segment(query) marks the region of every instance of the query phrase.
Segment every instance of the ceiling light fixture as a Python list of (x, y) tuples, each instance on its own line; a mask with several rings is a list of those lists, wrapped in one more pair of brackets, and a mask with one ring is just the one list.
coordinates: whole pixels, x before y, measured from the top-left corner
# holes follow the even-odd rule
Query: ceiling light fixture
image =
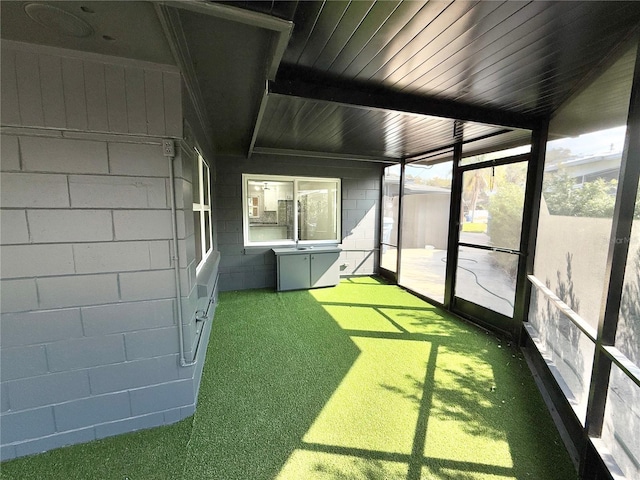
[(80, 18), (64, 10), (50, 5), (34, 3), (26, 4), (24, 8), (27, 15), (37, 23), (62, 35), (80, 38), (84, 38), (93, 34), (93, 28), (86, 22)]

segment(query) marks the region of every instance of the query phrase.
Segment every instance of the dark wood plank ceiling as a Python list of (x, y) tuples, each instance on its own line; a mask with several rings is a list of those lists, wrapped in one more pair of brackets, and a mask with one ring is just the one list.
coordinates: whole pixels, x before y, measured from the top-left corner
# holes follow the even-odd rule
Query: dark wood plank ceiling
[(308, 68), (342, 78), (367, 82), (406, 92), (452, 99), (462, 102), (533, 114), (549, 114), (565, 99), (579, 81), (612, 50), (640, 19), (640, 7), (637, 2), (557, 2), (433, 1), (425, 2), (317, 1), (299, 3), (294, 19), (296, 27), (282, 62)]
[[(394, 106), (365, 104), (365, 111), (343, 101), (336, 105), (325, 104), (336, 99), (336, 85), (352, 93), (359, 89), (376, 89), (383, 93), (406, 94), (407, 98), (447, 101), (459, 106), (460, 116), (453, 107), (447, 117), (478, 121), (477, 115), (465, 115), (465, 108), (485, 109), (495, 113), (488, 123), (499, 124), (500, 113), (535, 119), (550, 117), (563, 103), (585, 87), (584, 81), (608, 59), (622, 55), (621, 47), (640, 23), (640, 2), (408, 1), (333, 1), (266, 2), (271, 10), (293, 20), (295, 27), (271, 94), (267, 98), (255, 145), (256, 149), (320, 151), (397, 159), (450, 144), (452, 140), (452, 120), (434, 119), (429, 113), (442, 116), (442, 109), (431, 113), (427, 106), (420, 112), (426, 117), (405, 113), (405, 105)], [(295, 79), (316, 77), (316, 84), (305, 91), (314, 93), (312, 98), (305, 100), (302, 94), (293, 95)], [(465, 138), (482, 133), (474, 128), (465, 128)], [(244, 2), (244, 8), (257, 8), (253, 2)], [(525, 138), (521, 132), (510, 138)], [(321, 88), (329, 83), (334, 90)]]
[[(364, 108), (327, 102), (319, 102), (283, 95), (274, 94), (269, 96), (267, 107), (262, 120), (258, 145), (254, 151), (261, 152), (275, 150), (306, 153), (311, 152), (321, 152), (392, 160), (409, 157), (453, 144), (455, 119), (370, 108)], [(505, 128), (474, 122), (464, 122), (464, 137), (468, 140), (491, 136), (499, 132), (503, 132)], [(515, 130), (508, 140), (526, 143), (529, 137), (529, 130)]]

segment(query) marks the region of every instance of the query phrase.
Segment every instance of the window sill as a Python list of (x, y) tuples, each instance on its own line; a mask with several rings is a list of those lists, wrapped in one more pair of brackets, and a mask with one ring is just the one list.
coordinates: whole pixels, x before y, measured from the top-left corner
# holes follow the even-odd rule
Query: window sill
[(196, 280), (199, 298), (205, 297), (209, 298), (214, 287), (220, 261), (220, 253), (214, 249), (209, 255), (202, 266), (202, 267), (196, 275)]
[[(274, 242), (272, 243), (244, 245), (245, 252), (253, 252), (270, 250), (275, 249), (284, 249), (288, 248), (295, 249), (297, 245), (293, 242)], [(306, 242), (303, 243), (301, 241), (298, 245), (299, 248), (313, 249), (326, 248), (335, 248), (340, 247), (340, 242), (335, 240), (328, 241)]]

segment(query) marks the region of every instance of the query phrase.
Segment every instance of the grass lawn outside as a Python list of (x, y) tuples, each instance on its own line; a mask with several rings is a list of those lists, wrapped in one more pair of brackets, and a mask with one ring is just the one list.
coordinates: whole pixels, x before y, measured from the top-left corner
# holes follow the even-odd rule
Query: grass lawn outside
[(105, 479), (336, 480), (346, 479), (365, 480), (425, 479), (460, 480), (568, 480), (578, 477), (520, 352), (506, 342), (461, 321), (398, 288), (377, 278), (348, 278), (335, 288), (278, 293), (265, 289), (222, 293), (212, 328), (196, 414), (177, 424), (65, 448), (1, 464), (1, 479)]

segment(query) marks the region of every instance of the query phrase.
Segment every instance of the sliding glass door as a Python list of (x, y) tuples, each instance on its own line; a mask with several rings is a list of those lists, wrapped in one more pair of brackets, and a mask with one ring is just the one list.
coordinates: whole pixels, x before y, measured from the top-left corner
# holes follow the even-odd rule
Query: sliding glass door
[(460, 167), (462, 182), (459, 241), (457, 245), (453, 308), (481, 320), (485, 320), (501, 329), (508, 330), (514, 313), (518, 268), (522, 254), (520, 250), (524, 202), (528, 164), (528, 155), (481, 162)]
[(439, 303), (444, 303), (445, 297), (446, 269), (448, 253), (448, 243), (453, 161), (449, 159), (438, 163), (422, 160), (405, 165), (403, 186), (399, 283), (415, 292)]

